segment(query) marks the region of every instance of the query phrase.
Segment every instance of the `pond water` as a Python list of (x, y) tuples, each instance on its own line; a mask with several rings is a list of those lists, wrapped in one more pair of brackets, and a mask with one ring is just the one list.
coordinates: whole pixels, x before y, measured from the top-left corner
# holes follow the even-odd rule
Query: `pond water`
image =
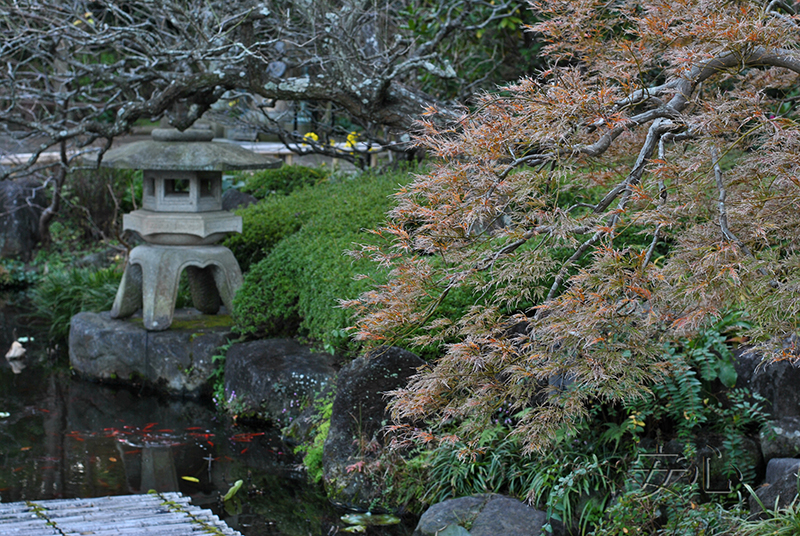
[[(347, 512), (335, 509), (316, 486), (308, 482), (296, 458), (272, 428), (244, 426), (216, 413), (211, 405), (196, 401), (168, 398), (142, 390), (101, 385), (76, 378), (63, 365), (67, 360), (35, 342), (26, 344), (25, 368), (16, 372), (5, 359), (0, 359), (0, 502), (62, 498), (83, 498), (160, 491), (179, 491), (190, 497), (195, 505), (210, 509), (246, 536), (264, 535), (311, 536), (335, 534), (346, 526), (339, 517)], [(0, 312), (0, 349), (4, 354), (16, 336), (28, 336), (14, 319)], [(242, 501), (241, 511), (226, 512), (219, 499), (239, 479), (245, 482), (237, 495)], [(413, 519), (387, 528), (368, 527), (367, 534), (408, 535), (413, 531)]]

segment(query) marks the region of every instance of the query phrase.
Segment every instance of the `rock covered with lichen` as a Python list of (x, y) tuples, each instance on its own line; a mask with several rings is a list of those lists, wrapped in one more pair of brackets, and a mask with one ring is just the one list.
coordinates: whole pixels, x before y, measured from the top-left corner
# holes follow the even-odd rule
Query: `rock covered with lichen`
[(218, 400), (234, 414), (253, 415), (273, 422), (276, 426), (287, 427), (300, 415), (306, 405), (327, 388), (335, 376), (334, 357), (327, 353), (316, 352), (293, 339), (265, 339), (234, 344), (227, 350), (224, 375), (224, 400)]
[[(518, 500), (498, 494), (478, 494), (444, 501), (431, 506), (422, 516), (412, 536), (442, 536), (446, 535), (461, 536), (492, 536), (501, 534), (505, 536), (540, 536), (547, 521), (546, 513), (531, 507)], [(561, 526), (554, 526), (550, 529), (556, 534), (562, 534)]]
[(108, 312), (97, 313), (82, 312), (72, 317), (69, 335), (69, 355), (71, 368), (82, 377), (106, 382), (126, 384), (145, 384), (167, 394), (180, 396), (205, 397), (211, 390), (209, 379), (214, 370), (213, 357), (231, 334), (230, 316), (225, 315), (203, 315), (194, 310), (177, 310), (170, 330), (153, 332), (145, 329), (139, 315), (126, 319), (112, 319)]
[(380, 347), (352, 361), (339, 372), (329, 431), (323, 450), (323, 477), (328, 494), (334, 501), (353, 507), (368, 508), (374, 500), (381, 495), (381, 484), (373, 470), (377, 452), (384, 446), (382, 430), (389, 421), (386, 393), (405, 386), (410, 378), (425, 362), (414, 353), (395, 347)]

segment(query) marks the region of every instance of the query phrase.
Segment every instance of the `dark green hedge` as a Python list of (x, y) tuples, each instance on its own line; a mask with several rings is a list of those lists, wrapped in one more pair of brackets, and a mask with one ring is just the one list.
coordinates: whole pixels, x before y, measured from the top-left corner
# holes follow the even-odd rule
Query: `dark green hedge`
[(264, 199), (274, 195), (287, 195), (295, 190), (304, 186), (310, 186), (322, 182), (328, 177), (328, 173), (323, 169), (306, 167), (299, 165), (285, 165), (279, 168), (263, 170), (247, 175), (241, 175), (245, 182), (240, 191), (248, 193), (259, 199)]
[(347, 341), (342, 329), (351, 322), (351, 313), (338, 307), (338, 300), (352, 298), (369, 288), (375, 281), (353, 279), (358, 274), (368, 274), (382, 281), (385, 277), (377, 272), (374, 263), (365, 260), (355, 261), (344, 253), (347, 249), (357, 249), (358, 243), (372, 243), (378, 238), (364, 230), (378, 227), (384, 219), (384, 214), (394, 205), (391, 196), (399, 184), (411, 180), (407, 173), (380, 175), (369, 173), (350, 178), (331, 180), (296, 190), (287, 196), (270, 198), (241, 212), (245, 220), (245, 234), (228, 243), (241, 262), (249, 268), (242, 288), (235, 298), (233, 317), (238, 332), (255, 336), (299, 334), (337, 347)]

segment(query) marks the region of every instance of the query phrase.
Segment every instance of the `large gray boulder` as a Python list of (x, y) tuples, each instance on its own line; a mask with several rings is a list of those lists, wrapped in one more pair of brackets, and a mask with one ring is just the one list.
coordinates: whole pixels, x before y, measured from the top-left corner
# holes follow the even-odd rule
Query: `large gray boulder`
[(768, 462), (767, 466), (765, 483), (755, 490), (757, 498), (751, 496), (749, 500), (751, 513), (762, 513), (761, 503), (768, 509), (784, 508), (790, 505), (798, 495), (798, 474), (800, 470), (800, 459), (790, 458), (774, 458)]
[(783, 417), (783, 418), (771, 421), (765, 426), (760, 435), (761, 445), (761, 449), (764, 459), (768, 461), (774, 458), (792, 458), (800, 455), (800, 418), (796, 417)]
[(764, 397), (767, 402), (767, 410), (771, 415), (773, 419), (781, 419), (785, 417), (800, 417), (800, 391), (797, 387), (800, 383), (800, 366), (794, 365), (788, 360), (775, 363), (763, 363), (761, 354), (744, 349), (736, 354), (737, 387), (747, 387), (753, 393)]
[(546, 533), (542, 530), (547, 521), (547, 513), (528, 506), (513, 498), (495, 494), (480, 494), (448, 500), (431, 506), (421, 517), (412, 536), (440, 536), (444, 534), (482, 536), (540, 536)]
[(20, 181), (9, 180), (0, 182), (0, 258), (20, 258), (24, 260), (29, 260), (34, 247), (40, 238), (38, 231), (38, 221), (46, 201), (41, 185), (33, 181)]
[(240, 191), (236, 189), (232, 188), (225, 191), (222, 196), (222, 210), (232, 211), (241, 208), (245, 208), (258, 202), (258, 199), (251, 195)]
[(277, 426), (284, 427), (291, 425), (300, 415), (306, 403), (326, 391), (335, 378), (334, 357), (327, 353), (317, 353), (293, 339), (265, 339), (232, 345), (227, 352), (225, 364), (225, 402), (230, 409), (238, 413), (252, 414), (264, 419), (273, 421)]
[(386, 393), (405, 386), (408, 380), (425, 362), (413, 353), (396, 347), (382, 347), (354, 360), (341, 370), (338, 377), (329, 432), (323, 449), (323, 478), (329, 494), (334, 500), (351, 507), (366, 508), (381, 495), (381, 482), (374, 481), (362, 467), (371, 461), (371, 452), (382, 445), (383, 437), (380, 432), (389, 420)]
[(230, 336), (230, 318), (225, 315), (208, 315), (178, 310), (176, 314), (172, 329), (159, 332), (148, 331), (143, 327), (141, 317), (124, 320), (112, 319), (108, 312), (97, 313), (83, 312), (72, 317), (69, 338), (70, 363), (74, 370), (82, 376), (103, 381), (145, 383), (172, 395), (198, 397), (211, 393), (208, 379), (214, 370), (213, 357)]

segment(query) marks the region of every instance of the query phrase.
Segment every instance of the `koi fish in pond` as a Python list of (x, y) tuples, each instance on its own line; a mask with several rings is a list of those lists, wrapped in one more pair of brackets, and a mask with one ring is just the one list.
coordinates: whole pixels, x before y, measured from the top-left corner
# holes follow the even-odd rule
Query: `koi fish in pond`
[(211, 438), (215, 437), (215, 433), (189, 433), (188, 435), (195, 438), (200, 439), (208, 440)]
[(235, 442), (250, 442), (256, 437), (265, 435), (264, 431), (257, 433), (239, 433), (234, 435), (230, 439)]

